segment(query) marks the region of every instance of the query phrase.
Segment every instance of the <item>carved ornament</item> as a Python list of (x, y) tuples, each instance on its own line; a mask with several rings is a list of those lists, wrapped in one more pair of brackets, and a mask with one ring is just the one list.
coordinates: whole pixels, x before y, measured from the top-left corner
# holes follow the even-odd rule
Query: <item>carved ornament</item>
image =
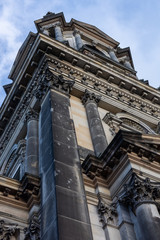
[(64, 79), (63, 75), (56, 75), (54, 74), (47, 68), (44, 72), (38, 84), (35, 88), (34, 95), (35, 95), (37, 99), (41, 100), (42, 98), (50, 88), (53, 88), (67, 94), (69, 94), (72, 89), (73, 86), (75, 82), (72, 80), (68, 80)]
[(26, 228), (24, 230), (25, 237), (24, 240), (40, 240), (40, 224), (37, 216), (35, 214), (30, 221), (29, 226)]
[(105, 201), (100, 198), (99, 199), (98, 206), (97, 206), (100, 219), (101, 223), (102, 222), (104, 228), (105, 226), (105, 225), (109, 223), (109, 224), (116, 225), (117, 221), (118, 213), (116, 207), (116, 203), (107, 204)]
[(90, 92), (86, 89), (84, 94), (82, 98), (82, 102), (85, 106), (87, 103), (92, 103), (90, 102), (95, 103), (97, 104), (100, 100), (101, 98), (101, 96), (94, 94), (96, 93)]
[(119, 198), (119, 200), (120, 202), (132, 207), (133, 210), (135, 210), (138, 205), (145, 203), (152, 203), (157, 204), (155, 200), (160, 198), (160, 183), (157, 183), (151, 182), (149, 178), (143, 179), (139, 178), (134, 172), (129, 183), (124, 185), (124, 192)]
[(30, 108), (29, 109), (26, 114), (25, 119), (28, 123), (30, 121), (33, 120), (38, 120), (39, 119), (39, 115), (34, 109)]
[(7, 223), (3, 220), (0, 220), (0, 240), (11, 240), (13, 235), (14, 237), (19, 229), (18, 226), (18, 224)]

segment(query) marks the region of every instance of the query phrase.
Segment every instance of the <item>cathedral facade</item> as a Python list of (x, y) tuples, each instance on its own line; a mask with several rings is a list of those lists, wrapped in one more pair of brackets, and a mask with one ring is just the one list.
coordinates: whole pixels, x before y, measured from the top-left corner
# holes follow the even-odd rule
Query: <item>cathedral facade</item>
[(37, 34), (30, 32), (19, 51), (9, 75), (12, 83), (4, 86), (6, 97), (0, 109), (0, 231), (0, 239), (13, 240), (120, 240), (160, 240), (160, 95), (159, 91), (149, 85), (148, 81), (138, 79), (134, 67), (130, 48), (120, 48), (118, 42), (94, 26), (73, 19), (66, 23), (63, 13), (56, 14), (48, 12), (43, 18), (35, 21)]

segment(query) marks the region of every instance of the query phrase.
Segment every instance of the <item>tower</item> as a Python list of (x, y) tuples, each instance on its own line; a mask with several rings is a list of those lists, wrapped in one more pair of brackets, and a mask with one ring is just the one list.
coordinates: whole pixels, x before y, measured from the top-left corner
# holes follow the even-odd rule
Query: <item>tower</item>
[(81, 239), (86, 240), (129, 240), (158, 240), (160, 235), (160, 220), (159, 211), (160, 189), (160, 139), (159, 132), (160, 106), (160, 95), (158, 90), (149, 86), (148, 81), (138, 79), (136, 73), (129, 48), (120, 48), (118, 42), (94, 26), (72, 19), (69, 23), (65, 21), (63, 13), (56, 14), (49, 12), (41, 19), (35, 21), (37, 34), (30, 32), (18, 53), (9, 76), (14, 83), (4, 86), (7, 95), (0, 110), (0, 169), (1, 173), (0, 182), (0, 220), (2, 237), (10, 239), (75, 240)]

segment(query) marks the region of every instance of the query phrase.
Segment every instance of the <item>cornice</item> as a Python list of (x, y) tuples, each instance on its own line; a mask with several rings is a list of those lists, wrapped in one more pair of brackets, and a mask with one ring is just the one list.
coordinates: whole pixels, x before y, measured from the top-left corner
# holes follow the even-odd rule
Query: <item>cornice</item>
[(152, 162), (157, 162), (159, 165), (160, 161), (160, 140), (158, 143), (154, 142), (154, 135), (152, 135), (152, 140), (148, 142), (145, 138), (145, 135), (138, 133), (119, 131), (104, 152), (100, 157), (96, 157), (92, 155), (88, 155), (82, 164), (82, 168), (83, 168), (85, 174), (92, 179), (96, 177), (100, 177), (104, 179), (108, 179), (110, 175), (114, 173), (118, 167), (119, 165), (119, 169), (120, 171), (120, 166), (123, 161), (125, 158), (125, 162), (130, 160), (129, 154), (136, 154), (139, 159), (140, 160), (144, 158), (147, 160), (143, 163), (147, 165), (150, 164), (152, 167)]
[(6, 203), (13, 205), (18, 206), (22, 208), (28, 208), (30, 209), (33, 205), (35, 201), (38, 203), (39, 203), (39, 198), (40, 190), (39, 192), (40, 186), (40, 181), (38, 177), (32, 176), (28, 174), (25, 174), (21, 182), (16, 181), (16, 180), (5, 177), (0, 177), (0, 201)]
[[(126, 70), (122, 65), (121, 71), (118, 67), (117, 63), (113, 61), (109, 63), (105, 62), (105, 64), (100, 62), (100, 58), (96, 60), (80, 52), (53, 39), (42, 34), (38, 34), (36, 39), (14, 83), (1, 108), (1, 115), (0, 113), (1, 121), (1, 132), (9, 120), (9, 119), (25, 91), (26, 87), (32, 77), (33, 73), (37, 67), (36, 63), (39, 61), (42, 56), (46, 51), (56, 55), (55, 57), (59, 58), (65, 62), (76, 66), (76, 68), (73, 65), (73, 71), (78, 68), (83, 75), (87, 74), (87, 78), (84, 76), (82, 80), (81, 85), (88, 85), (88, 88), (91, 85), (95, 90), (103, 93), (109, 97), (120, 102), (144, 112), (145, 113), (150, 111), (150, 115), (157, 117), (156, 111), (160, 112), (160, 110), (157, 103), (160, 103), (160, 95), (158, 91), (151, 87), (145, 85), (130, 75), (130, 69)], [(78, 71), (70, 74), (70, 76), (74, 77), (77, 75)], [(60, 60), (60, 65), (65, 65), (61, 62)], [(140, 93), (140, 96), (136, 95)], [(39, 49), (37, 53), (38, 47)]]
[[(102, 96), (101, 102), (106, 102), (115, 106), (126, 108), (126, 106), (136, 112), (141, 112), (143, 116), (147, 116), (151, 119), (154, 119), (155, 124), (158, 123), (158, 118), (160, 118), (160, 109), (158, 105), (134, 93), (134, 94), (128, 90), (123, 88), (126, 83), (129, 84), (132, 82), (141, 86), (145, 89), (152, 90), (151, 87), (146, 86), (132, 77), (127, 76), (122, 78), (119, 73), (115, 71), (111, 72), (111, 66), (107, 67), (106, 65), (102, 64), (79, 52), (42, 34), (39, 34), (36, 39), (26, 60), (26, 65), (24, 64), (12, 87), (11, 91), (4, 102), (1, 112), (1, 135), (3, 131), (5, 135), (1, 136), (1, 146), (4, 141), (2, 140), (8, 137), (8, 134), (13, 133), (17, 122), (21, 119), (26, 108), (31, 100), (33, 87), (41, 73), (40, 67), (44, 64), (50, 64), (50, 69), (58, 75), (63, 75), (68, 80), (75, 81), (74, 88), (73, 90), (80, 87), (83, 93), (86, 88), (93, 91), (96, 94), (100, 92)], [(17, 87), (23, 86), (24, 81), (28, 84), (23, 89), (19, 97), (16, 96)], [(34, 73), (28, 72), (33, 75), (27, 80), (22, 77), (30, 75), (27, 72), (30, 65), (35, 67), (31, 69)], [(154, 90), (156, 97), (158, 100), (158, 91)], [(12, 103), (16, 103), (13, 108), (8, 106)], [(39, 65), (31, 64), (37, 61), (40, 61)], [(119, 81), (117, 86), (115, 83), (115, 79)], [(4, 129), (8, 122), (8, 129)], [(8, 115), (9, 108), (11, 113)], [(48, 51), (49, 55), (44, 52)], [(53, 56), (53, 51), (56, 56)], [(7, 104), (7, 98), (9, 101)], [(114, 76), (115, 72), (117, 75)]]

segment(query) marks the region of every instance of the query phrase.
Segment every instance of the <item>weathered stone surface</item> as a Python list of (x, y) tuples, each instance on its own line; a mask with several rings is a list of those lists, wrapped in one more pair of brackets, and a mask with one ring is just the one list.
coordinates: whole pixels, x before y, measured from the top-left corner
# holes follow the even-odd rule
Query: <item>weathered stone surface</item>
[(82, 186), (81, 172), (80, 172), (78, 168), (77, 170), (75, 165), (75, 167), (69, 166), (66, 164), (60, 162), (55, 161), (55, 173), (56, 185), (60, 186), (69, 190), (74, 190), (72, 191), (79, 192), (81, 190)]
[(54, 141), (54, 154), (55, 160), (59, 160), (57, 161), (62, 162), (66, 164), (71, 166), (75, 166), (80, 167), (80, 165), (78, 153), (76, 148), (74, 147), (72, 147), (58, 141)]
[(152, 204), (146, 204), (143, 204), (137, 207), (136, 212), (137, 220), (139, 225), (141, 236), (137, 238), (139, 239), (137, 240), (151, 240), (149, 239), (155, 240), (159, 240), (160, 238), (160, 216), (157, 209), (156, 205)]
[[(59, 216), (58, 219), (58, 224), (59, 226), (63, 226), (63, 231), (60, 231), (59, 234), (59, 240), (78, 240), (82, 239), (85, 240), (89, 240), (93, 239), (90, 228), (90, 225), (79, 221), (77, 221), (73, 219), (67, 218), (63, 216)], [(74, 239), (73, 237), (74, 235)]]
[[(88, 233), (91, 237), (91, 233), (89, 217), (84, 190), (79, 157), (73, 122), (70, 118), (69, 107), (69, 99), (65, 96), (53, 91), (52, 90), (42, 105), (40, 127), (40, 144), (41, 142), (40, 151), (40, 167), (42, 178), (42, 222), (43, 234), (42, 238), (49, 237), (52, 231), (52, 224), (59, 237), (58, 239), (66, 239), (70, 239), (64, 233), (64, 229), (67, 229), (68, 221), (63, 221), (63, 224), (58, 225), (58, 231), (56, 222), (60, 217), (60, 216), (76, 223), (75, 225), (76, 229), (71, 224), (69, 233), (73, 231), (72, 239), (76, 239), (77, 235), (77, 231), (82, 231), (85, 225), (90, 233)], [(46, 102), (51, 100), (51, 106)], [(46, 114), (47, 118), (45, 120), (43, 114)], [(86, 235), (86, 232), (81, 234)], [(92, 240), (92, 237), (88, 238)]]
[[(56, 203), (55, 183), (54, 172), (54, 165), (53, 158), (54, 160), (53, 151), (53, 138), (52, 134), (51, 113), (51, 108), (50, 95), (49, 93), (41, 107), (40, 120), (39, 130), (40, 132), (40, 152), (39, 156), (40, 162), (41, 187), (41, 199), (42, 197), (41, 204), (41, 238), (44, 239), (50, 239), (51, 236), (58, 240), (57, 218)], [(47, 116), (46, 120), (45, 116)]]

